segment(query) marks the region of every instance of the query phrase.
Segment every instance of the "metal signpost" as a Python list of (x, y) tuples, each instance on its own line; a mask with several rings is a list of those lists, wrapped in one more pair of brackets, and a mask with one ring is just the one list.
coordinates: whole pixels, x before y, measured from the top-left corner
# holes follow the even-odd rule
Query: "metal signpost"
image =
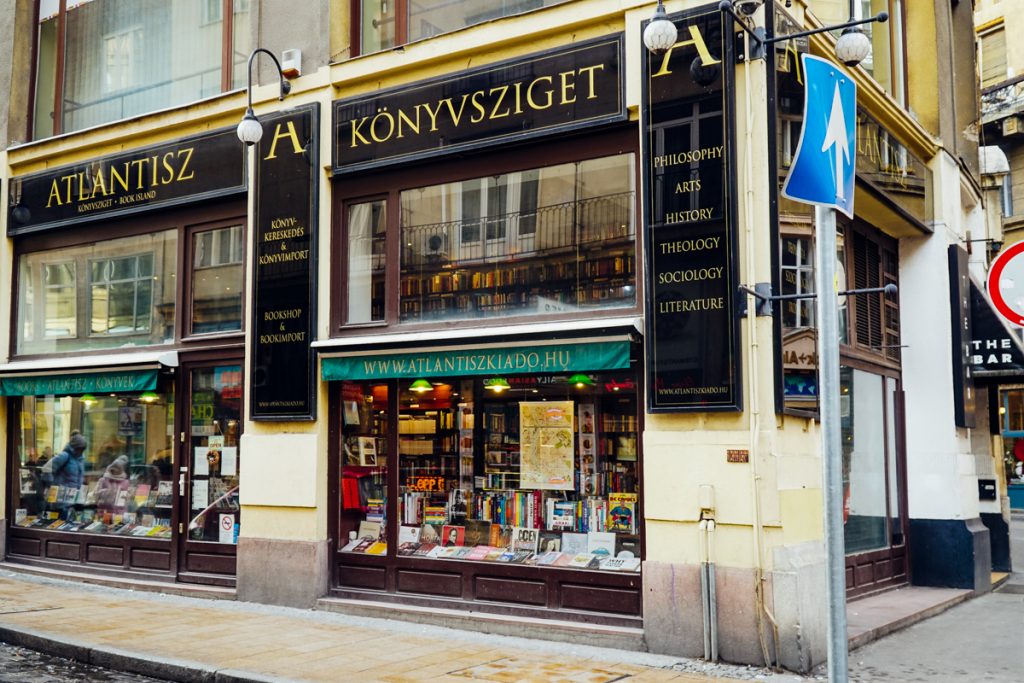
[(825, 535), (829, 616), (828, 643), (828, 677), (833, 682), (846, 681), (848, 676), (845, 589), (845, 558), (842, 501), (843, 493), (839, 401), (839, 344), (837, 286), (835, 279), (836, 242), (836, 209), (853, 218), (856, 139), (856, 84), (834, 64), (824, 59), (804, 54), (805, 96), (803, 127), (795, 158), (783, 189), (783, 195), (796, 201), (815, 205), (816, 232), (815, 265), (815, 285), (818, 307), (819, 396), (822, 431)]

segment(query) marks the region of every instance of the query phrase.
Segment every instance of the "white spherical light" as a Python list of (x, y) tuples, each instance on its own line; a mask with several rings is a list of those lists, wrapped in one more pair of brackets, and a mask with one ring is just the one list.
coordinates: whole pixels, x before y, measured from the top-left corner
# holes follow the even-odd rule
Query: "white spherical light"
[(844, 30), (838, 39), (835, 50), (837, 58), (847, 66), (856, 66), (868, 56), (871, 48), (871, 42), (865, 33), (858, 28), (852, 27)]
[(251, 109), (248, 109), (243, 118), (238, 125), (236, 131), (238, 138), (247, 145), (252, 145), (258, 143), (262, 137), (263, 131), (261, 124)]
[(678, 32), (674, 23), (668, 20), (662, 2), (659, 0), (655, 13), (643, 32), (643, 41), (648, 50), (655, 54), (663, 53), (674, 45), (678, 36)]

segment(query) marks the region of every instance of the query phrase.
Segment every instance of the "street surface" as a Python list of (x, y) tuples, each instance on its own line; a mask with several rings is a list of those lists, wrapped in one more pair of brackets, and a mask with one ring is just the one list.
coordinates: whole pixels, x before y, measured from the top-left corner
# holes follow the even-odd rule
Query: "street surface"
[(0, 642), (0, 683), (80, 683), (84, 681), (91, 683), (158, 683), (155, 679), (103, 669), (13, 646)]

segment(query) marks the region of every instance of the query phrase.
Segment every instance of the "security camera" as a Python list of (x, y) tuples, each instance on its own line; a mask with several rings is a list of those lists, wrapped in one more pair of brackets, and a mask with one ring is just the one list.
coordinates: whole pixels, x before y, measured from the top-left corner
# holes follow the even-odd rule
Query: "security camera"
[(764, 0), (737, 0), (734, 4), (738, 11), (748, 16), (752, 15), (764, 4)]

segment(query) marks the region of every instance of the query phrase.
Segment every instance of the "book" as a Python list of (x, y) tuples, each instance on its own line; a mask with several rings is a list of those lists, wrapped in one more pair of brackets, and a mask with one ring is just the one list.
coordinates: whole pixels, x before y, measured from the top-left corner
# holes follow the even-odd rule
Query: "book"
[(495, 550), (491, 547), (486, 545), (478, 545), (471, 548), (469, 553), (465, 559), (470, 560), (484, 560), (489, 552)]
[(615, 557), (640, 557), (640, 541), (639, 536), (635, 535), (617, 534), (616, 538)]
[(576, 553), (569, 562), (568, 566), (576, 568), (587, 568), (595, 556), (587, 553)]
[(416, 542), (406, 541), (407, 542), (400, 543), (397, 552), (398, 555), (406, 556), (413, 555), (420, 546), (420, 544)]
[(442, 529), (441, 540), (442, 538), (442, 545), (446, 547), (451, 546), (463, 546), (465, 539), (465, 527), (446, 525)]
[(485, 546), (489, 543), (491, 530), (492, 525), (490, 521), (482, 520), (469, 520), (466, 525), (465, 530), (465, 546)]
[(365, 553), (370, 546), (376, 543), (376, 539), (372, 538), (360, 538), (362, 539), (357, 539), (358, 541), (356, 545), (352, 548), (351, 552)]
[(401, 525), (399, 531), (398, 542), (400, 546), (406, 543), (418, 543), (420, 539), (420, 535), (421, 531), (420, 527)]
[(146, 484), (140, 484), (135, 488), (134, 495), (134, 500), (136, 507), (144, 507), (148, 502), (151, 486)]
[(114, 502), (114, 508), (125, 508), (127, 504), (128, 496), (128, 489), (124, 488), (118, 490)]
[(484, 557), (484, 561), (498, 561), (507, 550), (503, 548), (491, 547), (491, 548)]
[(451, 545), (449, 546), (442, 546), (436, 557), (440, 559), (449, 559), (455, 557), (458, 550), (464, 546), (459, 546)]
[(341, 552), (354, 552), (354, 548), (360, 544), (364, 539), (355, 538), (340, 549)]
[(600, 555), (610, 557), (614, 556), (615, 552), (615, 534), (611, 532), (598, 532), (592, 531), (587, 534), (587, 552), (591, 554)]
[(563, 552), (572, 554), (587, 553), (588, 539), (587, 534), (567, 532), (562, 534), (561, 549)]
[(421, 543), (427, 543), (438, 544), (441, 540), (441, 528), (439, 525), (425, 524), (421, 528), (420, 537), (419, 539)]
[(514, 527), (512, 533), (512, 541), (511, 548), (517, 551), (527, 551), (532, 554), (537, 551), (539, 536), (540, 532), (536, 529), (521, 527)]
[(447, 521), (446, 506), (442, 505), (426, 505), (424, 508), (424, 520), (426, 524), (444, 525)]
[(606, 557), (601, 559), (600, 564), (600, 569), (608, 571), (634, 572), (639, 570), (640, 564), (639, 558), (630, 558)]
[(382, 555), (386, 554), (387, 548), (387, 544), (382, 542), (378, 541), (373, 543), (364, 551), (368, 554), (377, 555)]
[(61, 492), (60, 490), (62, 487), (55, 485), (51, 485), (47, 490), (46, 499), (47, 503), (56, 504), (59, 496)]
[(368, 538), (376, 540), (380, 537), (381, 530), (381, 526), (380, 522), (362, 520), (359, 524), (357, 535), (357, 537), (363, 539)]
[(538, 546), (538, 551), (544, 553), (553, 551), (560, 552), (562, 539), (562, 534), (554, 531), (541, 531), (539, 535)]
[(512, 557), (508, 562), (520, 564), (524, 563), (534, 556), (534, 552), (527, 550), (515, 550)]
[(427, 553), (427, 557), (435, 559), (441, 556), (441, 554), (445, 551), (445, 547), (441, 545), (436, 545)]
[(472, 551), (474, 549), (472, 547), (464, 546), (455, 546), (452, 556), (455, 559), (466, 559)]
[(607, 531), (631, 534), (636, 533), (636, 515), (637, 493), (609, 493), (608, 498), (608, 508)]
[(503, 527), (497, 524), (493, 524), (491, 530), (489, 545), (494, 547), (507, 548), (511, 542), (512, 527)]
[(547, 551), (537, 557), (537, 565), (541, 566), (552, 565), (560, 557), (562, 553), (555, 551)]
[(421, 543), (420, 545), (413, 554), (416, 556), (428, 556), (435, 548), (440, 547), (435, 544), (427, 542), (429, 543)]
[(496, 559), (497, 561), (502, 562), (512, 562), (517, 552), (510, 549), (505, 549)]
[(575, 556), (574, 553), (561, 552), (557, 558), (551, 563), (552, 566), (561, 567), (569, 566), (570, 563)]

